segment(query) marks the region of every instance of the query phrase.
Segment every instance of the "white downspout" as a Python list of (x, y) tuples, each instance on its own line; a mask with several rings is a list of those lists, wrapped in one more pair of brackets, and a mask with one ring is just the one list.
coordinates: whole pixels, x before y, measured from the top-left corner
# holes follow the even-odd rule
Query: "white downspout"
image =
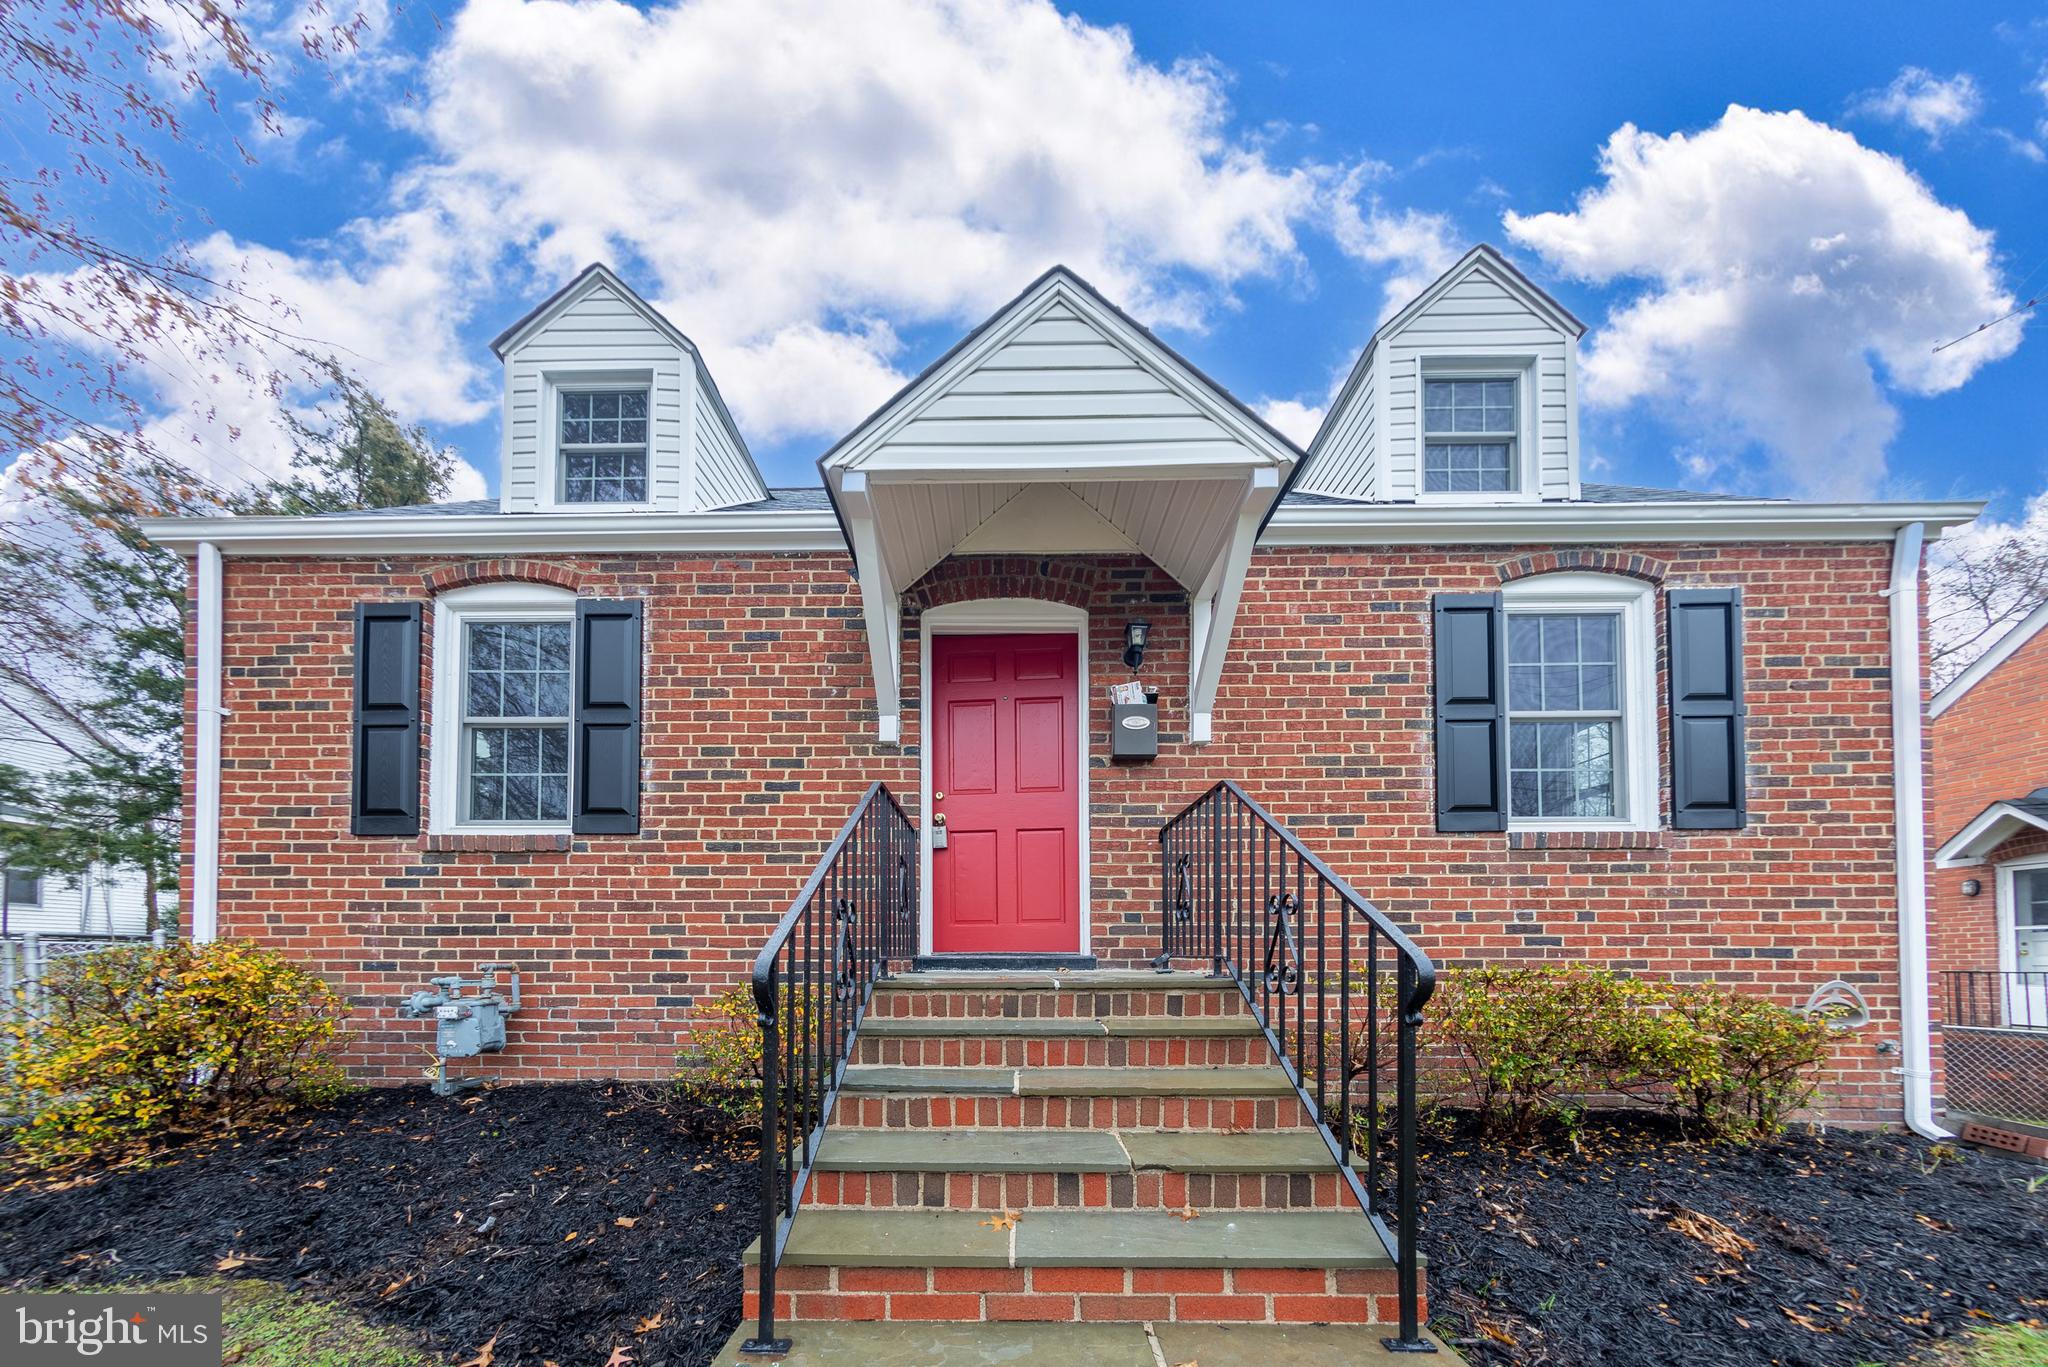
[(195, 828), (193, 844), (192, 937), (198, 943), (214, 941), (218, 932), (221, 755), (222, 751), (222, 557), (216, 544), (202, 541), (197, 548), (198, 586), (197, 621), (197, 720)]
[(1896, 533), (1889, 588), (1891, 665), (1891, 693), (1898, 907), (1902, 1077), (1905, 1121), (1915, 1133), (1938, 1141), (1954, 1137), (1933, 1118), (1926, 887), (1926, 857), (1920, 580), (1926, 527), (1915, 521)]

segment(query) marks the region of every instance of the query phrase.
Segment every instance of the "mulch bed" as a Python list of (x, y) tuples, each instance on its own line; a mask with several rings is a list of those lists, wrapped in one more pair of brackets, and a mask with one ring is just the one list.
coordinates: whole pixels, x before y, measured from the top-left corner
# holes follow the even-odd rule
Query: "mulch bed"
[(598, 1365), (623, 1346), (635, 1367), (707, 1363), (740, 1319), (741, 1253), (755, 1235), (758, 1171), (746, 1154), (698, 1136), (692, 1118), (655, 1103), (652, 1093), (620, 1085), (516, 1086), (450, 1101), (413, 1087), (361, 1093), (271, 1132), (175, 1151), (148, 1168), (121, 1168), (61, 1184), (21, 1183), (0, 1193), (0, 1284), (20, 1288), (223, 1273), (284, 1283), (350, 1307), (375, 1321), (415, 1330), (427, 1347), (453, 1361), (474, 1358), (488, 1341), (496, 1367)]
[(1748, 1148), (1695, 1145), (1656, 1118), (1619, 1117), (1590, 1126), (1576, 1151), (1566, 1142), (1513, 1151), (1477, 1142), (1465, 1120), (1423, 1144), (1423, 1248), (1428, 1257), (1432, 1326), (1476, 1364), (1686, 1364), (1690, 1367), (1902, 1363), (1959, 1334), (1997, 1323), (2048, 1319), (2048, 1181), (2041, 1166), (1889, 1134), (1798, 1134)]

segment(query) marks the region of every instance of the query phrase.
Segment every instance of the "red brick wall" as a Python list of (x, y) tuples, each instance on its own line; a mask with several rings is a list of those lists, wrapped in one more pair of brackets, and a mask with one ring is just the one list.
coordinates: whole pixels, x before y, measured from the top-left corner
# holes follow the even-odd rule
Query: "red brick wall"
[[(904, 748), (879, 747), (858, 603), (843, 556), (559, 558), (582, 593), (650, 598), (643, 835), (583, 838), (570, 852), (433, 851), (422, 839), (356, 839), (347, 835), (350, 607), (361, 598), (426, 598), (423, 578), (478, 579), (439, 560), (228, 562), (222, 932), (273, 939), (305, 957), (361, 1003), (351, 1062), (369, 1078), (409, 1079), (426, 1066), (427, 1028), (393, 1021), (390, 1006), (428, 976), (505, 958), (529, 967), (529, 1007), (489, 1070), (512, 1077), (665, 1073), (691, 1001), (734, 981), (865, 782), (883, 777), (916, 815), (918, 615), (928, 605), (990, 595), (1049, 597), (1089, 608), (1093, 949), (1114, 962), (1147, 959), (1157, 948), (1157, 825), (1220, 776), (1235, 777), (1445, 963), (1584, 959), (1647, 973), (1738, 982), (1792, 1004), (1837, 975), (1864, 988), (1878, 1023), (1845, 1042), (1828, 1101), (1843, 1120), (1896, 1115), (1897, 1083), (1873, 1045), (1897, 1032), (1884, 546), (1620, 547), (1595, 563), (1672, 586), (1744, 586), (1752, 822), (1745, 832), (1658, 833), (1615, 848), (1547, 848), (1502, 834), (1438, 835), (1431, 778), (1430, 597), (1574, 562), (1538, 549), (1264, 550), (1253, 561), (1207, 748), (1185, 746), (1186, 595), (1139, 557), (1000, 557), (948, 561), (906, 596)], [(1123, 622), (1142, 614), (1156, 627), (1143, 675), (1162, 690), (1162, 758), (1149, 765), (1110, 765), (1103, 688), (1120, 677)]]
[[(2048, 782), (2048, 634), (2043, 632), (2024, 644), (1929, 724), (1933, 761), (1930, 789), (1930, 841), (1938, 848), (1995, 800), (2023, 796)], [(1934, 870), (1930, 925), (1933, 1012), (1938, 1028), (1946, 1013), (1945, 973), (1954, 970), (1997, 970), (2000, 966), (1995, 863), (2048, 854), (2048, 832), (2017, 836), (2000, 846), (1985, 863), (1972, 867)], [(1979, 896), (1965, 897), (1961, 885), (1972, 878), (1981, 884)], [(1937, 1049), (1937, 1096), (1942, 1091)]]

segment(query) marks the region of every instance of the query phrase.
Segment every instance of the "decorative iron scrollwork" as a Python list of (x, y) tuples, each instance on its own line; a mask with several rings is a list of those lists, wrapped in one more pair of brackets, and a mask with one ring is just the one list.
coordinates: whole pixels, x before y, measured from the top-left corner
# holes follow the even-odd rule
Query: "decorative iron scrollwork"
[(835, 900), (833, 914), (836, 927), (835, 955), (837, 966), (835, 990), (838, 999), (843, 1005), (852, 1003), (858, 992), (858, 980), (854, 931), (857, 909), (853, 899), (843, 896)]
[(1269, 896), (1267, 903), (1268, 928), (1262, 974), (1267, 989), (1283, 997), (1298, 995), (1302, 989), (1303, 975), (1299, 945), (1293, 918), (1298, 915), (1299, 905), (1291, 892), (1280, 892)]
[(1191, 874), (1190, 869), (1192, 856), (1184, 853), (1179, 856), (1175, 869), (1175, 888), (1172, 904), (1173, 919), (1177, 923), (1187, 923), (1193, 919)]

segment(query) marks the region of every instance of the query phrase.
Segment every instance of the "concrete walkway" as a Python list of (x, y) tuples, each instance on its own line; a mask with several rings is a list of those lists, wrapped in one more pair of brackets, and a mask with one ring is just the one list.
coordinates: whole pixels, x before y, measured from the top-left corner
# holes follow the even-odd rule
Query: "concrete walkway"
[(1352, 1367), (1457, 1367), (1462, 1359), (1447, 1349), (1428, 1356), (1388, 1353), (1380, 1344), (1392, 1328), (1378, 1325), (1321, 1326), (1049, 1323), (1045, 1324), (919, 1324), (900, 1322), (796, 1322), (780, 1327), (795, 1340), (793, 1352), (779, 1359), (745, 1357), (736, 1352), (752, 1326), (742, 1327), (714, 1360), (718, 1367), (774, 1362), (790, 1367), (973, 1367), (997, 1363), (1008, 1367), (1178, 1367), (1199, 1362), (1200, 1367)]

